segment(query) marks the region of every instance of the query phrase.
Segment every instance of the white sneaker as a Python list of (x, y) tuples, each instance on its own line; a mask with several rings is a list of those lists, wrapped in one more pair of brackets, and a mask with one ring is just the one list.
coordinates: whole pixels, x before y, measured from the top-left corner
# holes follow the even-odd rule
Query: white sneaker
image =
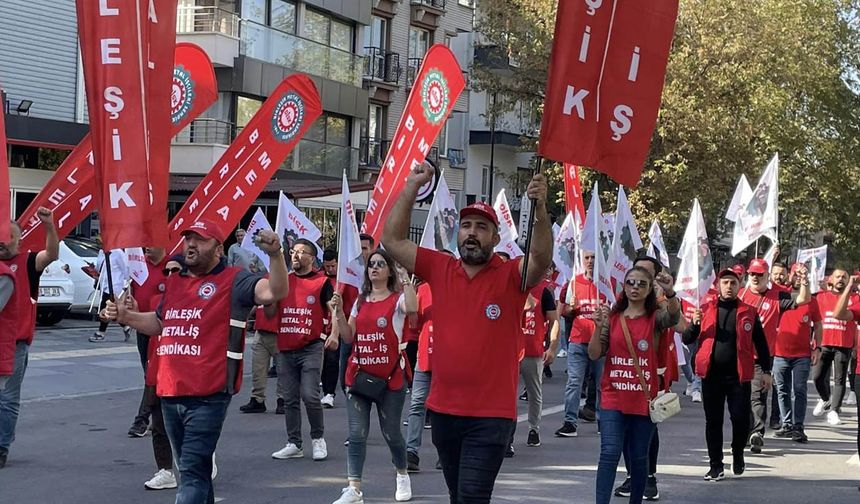
[(144, 483), (145, 488), (149, 490), (154, 490), (173, 489), (177, 488), (177, 482), (172, 470), (161, 469), (149, 480)]
[(692, 402), (697, 403), (701, 403), (702, 401), (702, 393), (697, 390), (693, 390), (691, 394), (692, 398)]
[(321, 400), (321, 402), (322, 406), (326, 408), (333, 408), (334, 406), (334, 395), (332, 394), (325, 394)]
[(857, 403), (856, 393), (854, 392), (849, 392), (846, 397), (844, 401), (845, 406), (846, 405), (856, 405)]
[(362, 493), (351, 486), (348, 486), (342, 490), (342, 494), (340, 498), (331, 504), (364, 504), (363, 495)]
[(841, 424), (841, 419), (840, 421), (839, 415), (835, 410), (831, 410), (827, 415), (827, 422), (829, 425), (836, 426)]
[(830, 408), (827, 402), (826, 402), (821, 399), (819, 399), (813, 411), (813, 416), (818, 417), (822, 416), (827, 410), (828, 412)]
[(272, 458), (279, 459), (303, 458), (303, 449), (298, 447), (292, 443), (287, 443), (285, 447), (282, 449), (273, 453), (272, 454)]
[(322, 437), (318, 439), (312, 439), (312, 445), (313, 449), (312, 458), (315, 461), (321, 461), (327, 459), (327, 446), (325, 441)]
[(566, 350), (562, 349), (558, 352), (557, 357), (558, 358), (566, 358), (568, 353), (567, 352)]
[(211, 479), (213, 480), (217, 477), (218, 473), (218, 467), (215, 460), (215, 453), (213, 453), (212, 458), (212, 468)]
[(688, 384), (686, 387), (684, 395), (687, 396), (691, 396), (693, 391), (692, 384)]
[(395, 500), (399, 502), (408, 501), (412, 498), (411, 482), (410, 478), (408, 474), (403, 475), (398, 473), (396, 477), (396, 487)]

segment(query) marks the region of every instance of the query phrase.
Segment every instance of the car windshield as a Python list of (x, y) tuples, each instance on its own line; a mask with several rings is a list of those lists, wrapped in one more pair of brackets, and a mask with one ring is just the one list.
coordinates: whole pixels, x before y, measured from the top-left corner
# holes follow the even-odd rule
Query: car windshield
[(99, 249), (97, 244), (94, 242), (85, 241), (77, 239), (65, 239), (64, 242), (74, 254), (80, 257), (89, 257), (94, 258), (98, 256)]

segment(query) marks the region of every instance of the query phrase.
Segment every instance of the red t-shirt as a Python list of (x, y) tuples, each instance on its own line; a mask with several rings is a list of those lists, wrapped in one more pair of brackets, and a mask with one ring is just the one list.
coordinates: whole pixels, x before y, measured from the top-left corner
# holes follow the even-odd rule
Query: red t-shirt
[[(857, 324), (858, 316), (855, 314), (854, 320), (850, 321), (837, 320), (833, 315), (833, 311), (841, 294), (830, 291), (822, 291), (817, 296), (818, 307), (822, 317), (823, 326), (822, 341), (822, 346), (830, 346), (848, 348), (854, 348), (857, 331)], [(853, 313), (860, 312), (860, 298), (856, 295), (852, 294), (849, 298), (848, 309)]]
[[(595, 284), (583, 275), (578, 275), (574, 281), (574, 288), (575, 306), (573, 306), (575, 311), (573, 320), (571, 326), (569, 341), (573, 343), (587, 344), (591, 339), (595, 326), (593, 319), (593, 315), (598, 305), (597, 289)], [(561, 303), (566, 303), (567, 293), (570, 283), (568, 283), (562, 290), (560, 297)], [(602, 295), (599, 299), (606, 299)]]
[(433, 374), (430, 392), (426, 403), (429, 410), (445, 414), (473, 417), (489, 417), (515, 419), (517, 414), (518, 359), (521, 317), (527, 294), (520, 291), (521, 276), (519, 259), (505, 262), (496, 256), (472, 278), (468, 277), (459, 260), (437, 251), (419, 247), (416, 257), (415, 273), (427, 282), (433, 292), (433, 323), (434, 327), (433, 352), (430, 358)]
[(780, 303), (780, 290), (771, 288), (761, 294), (757, 293), (749, 288), (745, 288), (740, 291), (739, 298), (745, 303), (751, 306), (756, 310), (763, 328), (768, 344), (769, 350), (773, 353), (777, 332), (781, 310)]
[(430, 359), (432, 352), (433, 328), (432, 309), (432, 296), (429, 284), (425, 282), (419, 285), (417, 289), (419, 332), (418, 343), (419, 343), (416, 369), (426, 372), (431, 372), (432, 370)]
[(140, 312), (150, 312), (155, 311), (165, 290), (165, 284), (166, 276), (163, 271), (168, 259), (165, 257), (159, 264), (154, 265), (147, 261), (148, 277), (142, 286), (133, 281), (133, 295), (138, 304)]
[[(853, 307), (849, 308), (854, 317), (854, 321), (860, 320), (860, 303), (854, 303)], [(860, 373), (860, 359), (857, 359), (856, 373)], [(857, 335), (860, 337), (860, 334)]]
[[(601, 407), (605, 409), (616, 410), (626, 414), (649, 415), (648, 401), (642, 390), (641, 381), (634, 365), (618, 315), (612, 315), (609, 324), (609, 345), (604, 366), (604, 374), (601, 380)], [(627, 324), (644, 378), (650, 389), (650, 396), (655, 398), (658, 390), (658, 350), (653, 346), (656, 314), (626, 320)]]
[(774, 356), (789, 358), (811, 357), (811, 329), (813, 324), (822, 321), (817, 302), (813, 300), (812, 302), (799, 306), (793, 310), (789, 310), (783, 313), (778, 326), (777, 337), (775, 341)]
[(531, 289), (530, 293), (535, 299), (535, 305), (529, 309), (524, 309), (523, 316), (522, 330), (523, 334), (524, 357), (542, 357), (544, 353), (544, 344), (548, 328), (548, 320), (546, 316), (547, 312), (555, 310), (554, 297), (549, 290), (549, 282), (542, 281), (538, 285)]

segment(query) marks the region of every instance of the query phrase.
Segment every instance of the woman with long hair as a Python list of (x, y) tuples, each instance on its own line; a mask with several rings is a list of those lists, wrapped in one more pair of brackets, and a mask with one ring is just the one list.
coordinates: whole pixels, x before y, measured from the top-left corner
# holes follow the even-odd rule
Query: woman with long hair
[(411, 484), (407, 471), (406, 445), (400, 429), (400, 422), (405, 399), (408, 368), (403, 350), (404, 324), (407, 314), (417, 312), (418, 303), (415, 290), (405, 270), (399, 268), (386, 251), (376, 250), (369, 257), (365, 271), (362, 290), (347, 320), (344, 313), (340, 296), (335, 294), (329, 305), (333, 314), (333, 331), (337, 331), (345, 343), (353, 344), (345, 375), (347, 390), (349, 433), (348, 456), (348, 485), (334, 504), (360, 504), (364, 502), (361, 490), (362, 473), (366, 455), (366, 441), (369, 429), (371, 408), (376, 404), (380, 428), (391, 453), (396, 472), (396, 501), (407, 501), (412, 498)]
[(679, 322), (680, 304), (673, 289), (673, 278), (664, 271), (657, 275), (656, 282), (667, 298), (666, 308), (660, 308), (655, 291), (655, 279), (647, 269), (635, 265), (625, 275), (622, 294), (611, 311), (602, 305), (595, 315), (596, 326), (588, 347), (589, 357), (593, 360), (606, 356), (601, 386), (601, 407), (599, 424), (601, 437), (601, 448), (597, 473), (596, 492), (596, 504), (606, 504), (610, 502), (618, 464), (626, 439), (628, 439), (631, 487), (630, 504), (642, 503), (648, 472), (648, 454), (654, 427), (649, 414), (649, 401), (656, 396), (658, 389), (658, 358), (666, 353), (658, 351), (659, 345), (668, 343), (659, 334)]

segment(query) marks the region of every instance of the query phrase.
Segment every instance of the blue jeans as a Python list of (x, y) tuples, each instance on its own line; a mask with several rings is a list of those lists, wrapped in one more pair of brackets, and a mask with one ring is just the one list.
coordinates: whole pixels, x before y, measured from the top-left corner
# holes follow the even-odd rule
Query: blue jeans
[[(370, 427), (370, 417), (373, 401), (360, 396), (351, 394), (347, 391), (349, 436), (347, 473), (349, 481), (361, 481), (366, 454), (366, 443)], [(406, 452), (406, 445), (400, 429), (400, 424), (403, 406), (405, 401), (405, 386), (398, 391), (387, 390), (382, 401), (376, 404), (379, 421), (380, 429), (392, 455), (392, 462), (397, 470), (405, 471), (407, 467)]]
[(406, 445), (408, 451), (417, 454), (421, 445), (425, 421), (426, 409), (425, 405), (427, 396), (429, 392), (431, 380), (431, 372), (417, 370), (414, 374), (412, 387), (410, 408), (408, 415), (408, 421)]
[(4, 386), (0, 391), (0, 454), (7, 454), (12, 443), (15, 439), (15, 430), (20, 408), (20, 392), (23, 379), (28, 363), (29, 345), (20, 340), (16, 345), (14, 360), (13, 374), (9, 377)]
[(567, 353), (569, 345), (570, 325), (572, 323), (563, 317), (560, 317), (560, 333), (559, 350), (563, 350)]
[(695, 344), (694, 344), (690, 346), (683, 345), (683, 350), (686, 362), (681, 368), (686, 380), (691, 386), (691, 390), (701, 392), (702, 389), (701, 378), (693, 372), (693, 360), (695, 356)]
[(596, 479), (596, 504), (610, 504), (618, 465), (626, 439), (629, 452), (631, 491), (629, 502), (633, 504), (641, 504), (646, 484), (648, 473), (649, 448), (655, 427), (649, 416), (641, 415), (625, 414), (617, 410), (609, 410), (603, 409), (599, 423), (601, 439), (601, 448)]
[[(807, 405), (807, 382), (811, 369), (811, 357), (793, 358), (775, 357), (773, 365), (773, 377), (778, 397), (781, 420), (783, 426), (804, 426)], [(793, 404), (792, 401), (792, 389), (793, 391)]]
[(202, 397), (164, 397), (161, 401), (162, 410), (166, 431), (173, 447), (175, 461), (181, 477), (175, 504), (214, 504), (214, 490), (211, 477), (212, 471), (212, 458), (216, 448), (231, 399), (230, 395), (224, 392)]
[(588, 355), (587, 344), (577, 343), (570, 343), (568, 348), (567, 365), (568, 374), (565, 392), (565, 414), (564, 421), (577, 425), (581, 391), (586, 373), (590, 365), (597, 387), (597, 398), (595, 410), (599, 410), (600, 404), (600, 382), (603, 373), (604, 357), (596, 361), (591, 361)]

